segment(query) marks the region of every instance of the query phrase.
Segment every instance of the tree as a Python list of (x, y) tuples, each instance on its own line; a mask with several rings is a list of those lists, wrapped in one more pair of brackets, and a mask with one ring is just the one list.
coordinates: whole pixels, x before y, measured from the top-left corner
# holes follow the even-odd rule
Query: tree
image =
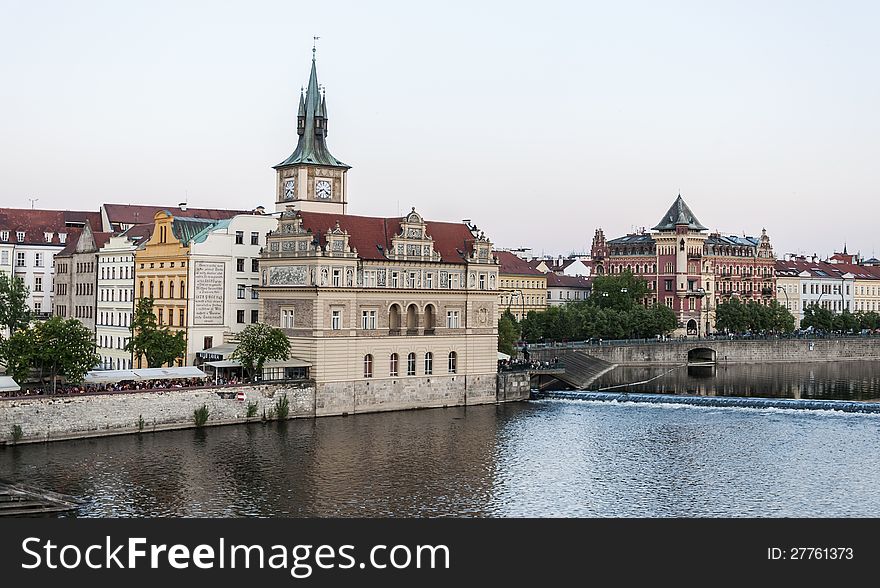
[(859, 321), (861, 329), (867, 329), (871, 330), (880, 329), (880, 314), (875, 311), (863, 311), (856, 314)]
[(796, 319), (788, 309), (777, 301), (773, 300), (770, 304), (772, 330), (776, 332), (789, 333), (794, 331), (796, 323)]
[(516, 353), (515, 344), (519, 339), (521, 334), (520, 327), (510, 310), (506, 310), (499, 319), (498, 328), (498, 350), (508, 355), (512, 356)]
[(149, 368), (161, 367), (165, 365), (173, 366), (175, 360), (183, 356), (186, 351), (186, 340), (183, 331), (172, 332), (167, 326), (159, 326), (153, 310), (153, 298), (144, 298), (139, 300), (135, 310), (130, 329), (132, 334), (125, 348), (137, 358), (145, 356)]
[(543, 315), (545, 311), (538, 312), (530, 310), (520, 324), (522, 339), (530, 343), (537, 343), (544, 339)]
[(813, 303), (804, 310), (804, 316), (801, 322), (801, 328), (812, 328), (824, 331), (829, 331), (833, 330), (834, 324), (834, 313), (830, 310)]
[(289, 356), (290, 341), (282, 330), (263, 323), (256, 323), (247, 326), (239, 335), (239, 343), (231, 358), (239, 361), (252, 380), (255, 374), (261, 374), (265, 360), (286, 360)]
[(0, 360), (4, 361), (6, 373), (19, 383), (25, 383), (30, 377), (32, 368), (34, 364), (34, 336), (30, 329), (16, 330), (9, 338), (0, 341)]
[(738, 298), (732, 298), (730, 301), (721, 303), (716, 307), (716, 329), (720, 331), (732, 333), (742, 333), (748, 330), (750, 321), (749, 314), (749, 309)]
[(59, 317), (53, 317), (30, 328), (27, 333), (33, 340), (33, 351), (32, 355), (33, 367), (38, 370), (40, 381), (44, 382), (47, 378), (54, 383), (58, 376), (64, 376), (68, 383), (79, 384), (87, 373), (100, 361), (100, 356), (96, 354), (93, 333), (76, 319), (63, 319)]
[(29, 295), (29, 290), (21, 278), (0, 272), (0, 327), (4, 327), (11, 334), (20, 329), (26, 328), (31, 320), (31, 312), (26, 302)]
[(860, 320), (848, 310), (844, 310), (839, 314), (835, 315), (833, 319), (833, 330), (849, 333), (859, 330), (860, 326)]
[(608, 274), (595, 277), (593, 282), (591, 296), (587, 299), (594, 304), (603, 308), (630, 309), (636, 304), (641, 302), (648, 294), (647, 281), (634, 275), (629, 271), (625, 271), (619, 274)]

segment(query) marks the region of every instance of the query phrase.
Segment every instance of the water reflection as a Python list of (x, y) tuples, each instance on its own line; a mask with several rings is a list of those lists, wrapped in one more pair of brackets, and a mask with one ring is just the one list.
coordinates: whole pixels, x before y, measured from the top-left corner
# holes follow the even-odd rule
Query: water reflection
[(211, 428), (0, 448), (0, 476), (83, 497), (87, 501), (78, 516), (343, 516), (347, 517), (492, 516), (880, 516), (880, 453), (873, 451), (880, 428), (880, 415), (831, 414), (816, 412), (547, 400), (506, 405), (415, 411)]
[(880, 401), (880, 362), (871, 360), (858, 361), (770, 364), (726, 364), (682, 367), (675, 369), (665, 366), (618, 367), (602, 376), (589, 387), (594, 390), (608, 388), (616, 391), (659, 393), (692, 394), (706, 396), (731, 396)]

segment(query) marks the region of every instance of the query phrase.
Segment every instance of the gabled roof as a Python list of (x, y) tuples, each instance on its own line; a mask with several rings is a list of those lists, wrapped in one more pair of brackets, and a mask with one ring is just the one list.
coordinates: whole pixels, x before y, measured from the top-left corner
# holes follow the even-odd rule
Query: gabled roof
[(792, 277), (796, 276), (838, 280), (843, 279), (851, 279), (864, 280), (873, 279), (880, 280), (880, 268), (853, 264), (837, 263), (830, 263), (823, 261), (791, 260), (776, 260), (775, 265), (776, 276)]
[[(104, 204), (103, 208), (113, 229), (119, 229), (121, 225), (152, 224), (157, 211), (166, 210), (175, 217), (180, 216), (195, 218), (219, 220), (229, 218), (239, 214), (248, 214), (253, 211), (247, 211), (223, 209), (186, 208), (185, 210), (178, 207), (171, 207), (152, 205)], [(102, 226), (98, 224), (92, 226)]]
[[(80, 211), (28, 209), (0, 208), (0, 231), (9, 231), (8, 242), (17, 244), (66, 245), (60, 241), (58, 233), (70, 234), (73, 229), (81, 229), (87, 221), (94, 227), (101, 227), (101, 213)], [(18, 241), (17, 232), (25, 232), (23, 241)], [(52, 233), (52, 241), (46, 242), (45, 233)]]
[[(348, 232), (350, 245), (358, 250), (358, 256), (363, 259), (374, 260), (387, 260), (385, 252), (390, 250), (393, 237), (399, 234), (405, 217), (382, 218), (328, 213), (306, 212), (298, 212), (302, 217), (303, 227), (312, 231), (318, 239), (322, 247), (326, 245), (325, 232), (335, 228), (337, 221), (341, 229)], [(455, 223), (432, 221), (425, 221), (427, 236), (433, 239), (434, 250), (441, 255), (441, 261), (449, 263), (461, 263), (473, 250), (474, 237), (469, 229), (462, 223)]]
[(498, 260), (500, 266), (499, 270), (500, 274), (515, 275), (545, 276), (545, 274), (534, 267), (531, 263), (524, 260), (510, 252), (504, 251), (495, 251), (494, 254)]
[(661, 220), (652, 230), (674, 230), (677, 225), (687, 225), (691, 230), (700, 231), (708, 229), (700, 223), (679, 194), (675, 201)]
[(582, 276), (571, 276), (549, 273), (547, 276), (547, 284), (548, 288), (553, 287), (560, 287), (580, 289), (592, 289), (592, 279)]

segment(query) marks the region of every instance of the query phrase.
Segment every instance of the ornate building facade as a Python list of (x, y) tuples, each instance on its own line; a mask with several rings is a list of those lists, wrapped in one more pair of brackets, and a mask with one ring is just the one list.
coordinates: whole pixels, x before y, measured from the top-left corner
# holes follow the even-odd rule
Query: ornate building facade
[(497, 365), (497, 329), (498, 265), (489, 240), (474, 224), (427, 221), (414, 208), (404, 217), (372, 217), (347, 215), (346, 165), (331, 155), (326, 144), (327, 122), (326, 99), (319, 94), (314, 56), (307, 91), (300, 99), (297, 128), (298, 142), (293, 154), (277, 166), (276, 208), (281, 214), (277, 229), (270, 233), (260, 261), (261, 281), (259, 292), (262, 321), (284, 330), (290, 339), (292, 356), (308, 362), (320, 401), (316, 414), (353, 413), (366, 404), (373, 410), (494, 402)]
[(680, 194), (659, 223), (649, 232), (643, 231), (606, 241), (601, 229), (597, 230), (593, 240), (592, 254), (597, 274), (618, 274), (627, 270), (647, 281), (649, 292), (645, 304), (665, 304), (674, 310), (678, 319), (677, 334), (704, 335), (713, 332), (717, 305), (734, 298), (766, 304), (775, 299), (774, 253), (765, 229), (759, 237), (739, 237), (710, 233), (697, 219)]

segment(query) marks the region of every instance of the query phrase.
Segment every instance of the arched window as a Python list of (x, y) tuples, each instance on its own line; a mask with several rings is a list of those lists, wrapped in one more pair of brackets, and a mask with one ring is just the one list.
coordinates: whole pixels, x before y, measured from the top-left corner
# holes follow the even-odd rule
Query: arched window
[(180, 282), (180, 289), (179, 293), (180, 299), (184, 299), (185, 297), (185, 283), (182, 279)]
[(164, 299), (164, 282), (160, 280), (159, 285), (159, 297), (160, 299)]
[(373, 378), (373, 357), (370, 353), (364, 356), (364, 378)]
[(432, 375), (433, 371), (433, 353), (427, 352), (425, 355), (425, 365), (424, 367), (425, 371), (425, 375)]
[(407, 376), (414, 376), (416, 373), (416, 356), (414, 352), (410, 352), (407, 357)]
[(174, 284), (173, 280), (169, 282), (169, 299), (173, 299), (174, 297)]
[(425, 308), (424, 314), (425, 326), (425, 333), (433, 332), (435, 325), (435, 310), (433, 304), (428, 304)]
[(390, 376), (398, 376), (399, 362), (398, 353), (392, 353), (390, 357), (390, 368), (389, 372)]
[(451, 351), (448, 356), (448, 373), (453, 374), (457, 373), (457, 354), (455, 351)]
[(415, 304), (411, 304), (407, 307), (406, 318), (406, 325), (408, 330), (414, 330), (418, 328), (418, 308)]
[(139, 294), (140, 298), (144, 298), (145, 290), (145, 285), (143, 281), (140, 281), (139, 292)]
[(149, 284), (149, 297), (152, 298), (154, 297), (154, 285), (153, 281), (150, 281)]
[(392, 332), (400, 329), (401, 321), (401, 312), (399, 304), (392, 304), (389, 310), (389, 328)]

